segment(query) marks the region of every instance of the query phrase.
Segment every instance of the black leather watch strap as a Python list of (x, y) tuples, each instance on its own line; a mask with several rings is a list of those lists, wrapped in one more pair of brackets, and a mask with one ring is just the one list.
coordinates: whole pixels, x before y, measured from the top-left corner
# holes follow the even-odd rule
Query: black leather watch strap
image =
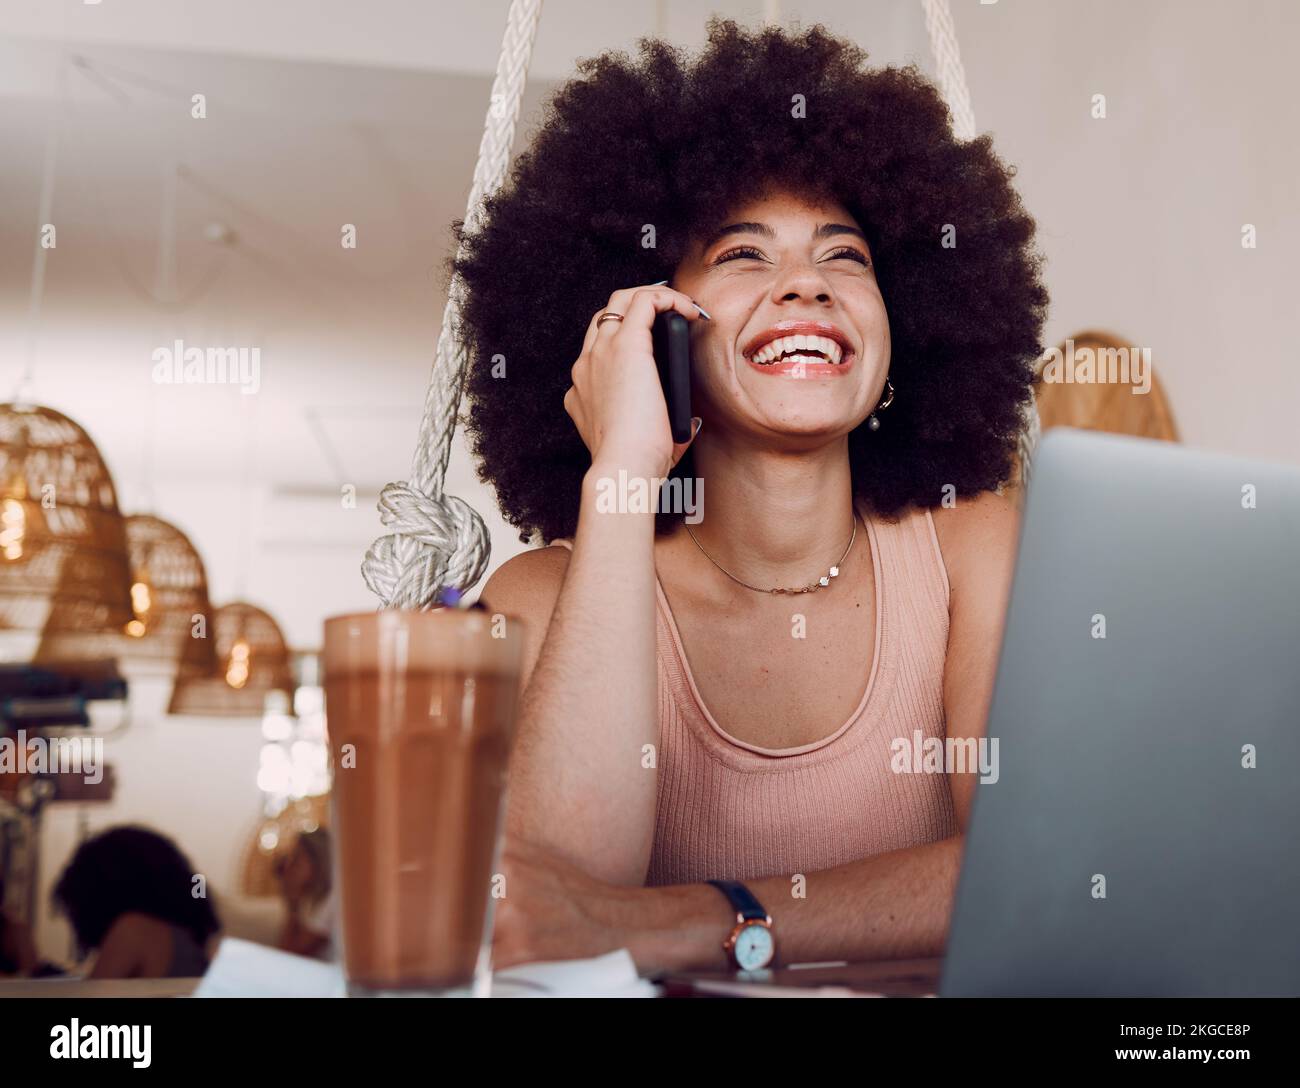
[(710, 880), (706, 881), (720, 890), (740, 916), (746, 920), (766, 920), (769, 915), (757, 899), (744, 884), (738, 881)]

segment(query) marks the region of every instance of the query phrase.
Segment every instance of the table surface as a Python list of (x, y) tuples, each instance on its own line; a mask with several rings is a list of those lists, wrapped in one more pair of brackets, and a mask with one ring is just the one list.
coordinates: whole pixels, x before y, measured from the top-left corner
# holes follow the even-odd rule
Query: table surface
[(131, 979), (88, 979), (55, 977), (40, 979), (0, 979), (0, 998), (133, 997), (189, 997), (200, 982), (198, 978)]
[(759, 973), (755, 976), (722, 972), (692, 972), (668, 975), (658, 980), (665, 987), (666, 996), (718, 996), (741, 997), (786, 996), (867, 996), (920, 997), (933, 996), (937, 993), (942, 965), (942, 958), (823, 964), (802, 964)]
[[(670, 974), (658, 980), (668, 996), (732, 996), (737, 997), (843, 995), (930, 996), (937, 992), (942, 959), (941, 958), (797, 966), (778, 969), (760, 977), (749, 978), (723, 972), (702, 972)], [(97, 980), (69, 978), (0, 980), (0, 998), (85, 997), (137, 997), (150, 998), (191, 996), (200, 980), (196, 978)]]

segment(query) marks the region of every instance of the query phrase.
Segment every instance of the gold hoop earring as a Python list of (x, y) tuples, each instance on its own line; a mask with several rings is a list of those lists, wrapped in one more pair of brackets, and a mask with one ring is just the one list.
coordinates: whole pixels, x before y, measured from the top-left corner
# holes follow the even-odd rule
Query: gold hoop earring
[(895, 391), (891, 381), (887, 378), (885, 383), (886, 387), (886, 395), (869, 417), (867, 423), (870, 430), (877, 431), (880, 426), (880, 421), (875, 412), (887, 409), (894, 401)]

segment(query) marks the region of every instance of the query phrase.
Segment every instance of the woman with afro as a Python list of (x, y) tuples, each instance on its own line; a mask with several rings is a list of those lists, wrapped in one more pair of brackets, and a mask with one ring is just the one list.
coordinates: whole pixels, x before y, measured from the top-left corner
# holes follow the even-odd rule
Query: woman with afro
[[(506, 562), (483, 589), (484, 603), (525, 623), (525, 683), (512, 765), (494, 959), (499, 966), (629, 948), (642, 971), (939, 955), (944, 944), (977, 771), (915, 759), (927, 741), (973, 743), (983, 736), (1018, 531), (1016, 508), (1000, 491), (1012, 475), (1047, 302), (1030, 219), (988, 137), (959, 141), (940, 93), (914, 68), (867, 68), (862, 50), (822, 29), (749, 31), (715, 19), (704, 52), (692, 60), (661, 40), (587, 60), (552, 100), (540, 129), (473, 234), (458, 223), (471, 443), (506, 519), (539, 546)], [(651, 346), (654, 316), (673, 309), (690, 323), (693, 440), (674, 444)], [(738, 924), (737, 891), (708, 882), (740, 882), (760, 905), (757, 922)]]

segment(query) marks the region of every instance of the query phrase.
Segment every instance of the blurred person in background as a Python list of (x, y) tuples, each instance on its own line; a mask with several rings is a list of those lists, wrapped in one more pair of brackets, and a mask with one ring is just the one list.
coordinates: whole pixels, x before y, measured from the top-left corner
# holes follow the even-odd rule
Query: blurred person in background
[(331, 877), (331, 854), (329, 832), (323, 828), (301, 833), (293, 846), (277, 863), (276, 872), (286, 907), (286, 920), (279, 942), (279, 948), (292, 953), (328, 961), (334, 959), (333, 938), (335, 898)]
[(197, 977), (206, 973), (221, 925), (205, 887), (188, 859), (170, 839), (144, 827), (124, 826), (109, 829), (83, 842), (61, 875), (52, 894), (57, 909), (69, 917), (81, 955), (97, 952), (89, 978), (144, 978)]

